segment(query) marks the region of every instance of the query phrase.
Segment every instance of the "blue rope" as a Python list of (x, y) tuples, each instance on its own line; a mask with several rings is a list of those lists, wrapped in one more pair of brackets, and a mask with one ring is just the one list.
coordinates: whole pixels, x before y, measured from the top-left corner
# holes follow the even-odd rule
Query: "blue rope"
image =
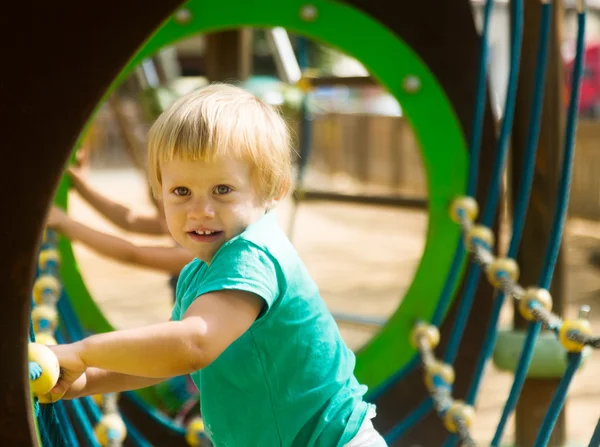
[(66, 406), (71, 408), (74, 418), (77, 422), (81, 428), (83, 434), (86, 438), (89, 443), (92, 447), (100, 447), (100, 446), (95, 435), (93, 427), (90, 422), (80, 402), (76, 399), (74, 400), (70, 400), (64, 401)]
[[(521, 177), (514, 216), (515, 225), (509, 250), (509, 257), (514, 257), (516, 251), (519, 246), (525, 220), (525, 214), (530, 194), (541, 119), (549, 38), (550, 18), (550, 4), (543, 4), (542, 9), (542, 14), (540, 32), (540, 42), (538, 53), (533, 100), (533, 111), (531, 116), (523, 171)], [(444, 360), (450, 363), (455, 359), (467, 320), (481, 271), (479, 265), (472, 265), (466, 280), (465, 294), (459, 308)], [(482, 218), (482, 225), (490, 227), (493, 222), (500, 189), (500, 183), (501, 173), (504, 165), (506, 142), (505, 147), (498, 150), (496, 154), (496, 161), (488, 194), (488, 198)]]
[(79, 445), (73, 427), (65, 409), (63, 401), (59, 401), (53, 404), (56, 412), (57, 418), (61, 427), (63, 428), (66, 438), (66, 442), (68, 446), (74, 446)]
[(514, 212), (514, 225), (507, 257), (515, 258), (521, 241), (531, 190), (541, 121), (547, 62), (547, 56), (549, 44), (549, 35), (551, 20), (552, 3), (544, 3), (541, 7), (540, 33), (532, 105), (532, 110), (528, 128), (526, 147), (523, 163), (523, 171), (520, 180)]
[(588, 447), (600, 447), (600, 419), (599, 419), (589, 444)]
[(488, 45), (489, 23), (494, 0), (486, 0), (483, 17), (483, 25), (477, 82), (473, 124), (471, 132), (470, 151), (470, 173), (467, 185), (467, 193), (470, 197), (475, 195), (477, 185), (479, 161), (481, 149), (481, 144), (486, 98), (486, 91), (488, 60)]
[(568, 357), (569, 357), (567, 369), (560, 382), (554, 396), (537, 436), (534, 447), (542, 447), (546, 446), (549, 440), (556, 422), (563, 407), (567, 396), (568, 388), (574, 376), (582, 361), (582, 353), (569, 353)]
[(498, 327), (497, 323), (500, 315), (501, 310), (505, 301), (505, 296), (502, 292), (495, 296), (490, 319), (484, 338), (482, 349), (477, 361), (472, 381), (466, 395), (465, 402), (469, 405), (473, 405), (475, 402), (479, 387), (482, 379), (485, 366), (492, 354), (497, 339)]
[[(552, 277), (557, 258), (566, 216), (573, 157), (575, 125), (577, 118), (577, 108), (582, 71), (584, 46), (585, 14), (578, 14), (578, 27), (576, 61), (572, 81), (572, 86), (567, 121), (567, 130), (565, 134), (564, 158), (559, 185), (559, 195), (552, 224), (551, 237), (546, 250), (545, 259), (538, 283), (539, 287), (546, 289), (550, 287)], [(519, 360), (513, 384), (494, 437), (493, 447), (499, 445), (508, 418), (516, 406), (518, 398), (526, 378), (526, 373), (532, 358), (536, 340), (541, 328), (541, 323), (529, 323), (526, 341)], [(509, 256), (513, 258), (516, 253), (516, 246), (511, 242), (512, 253), (509, 248)], [(550, 7), (548, 3), (547, 17), (543, 16), (549, 23), (550, 19)], [(524, 217), (526, 207), (522, 205), (521, 210)], [(522, 235), (522, 224), (520, 230), (518, 237)]]
[(540, 287), (545, 288), (549, 287), (558, 255), (567, 212), (574, 154), (576, 128), (581, 82), (583, 71), (585, 36), (586, 14), (583, 12), (578, 14), (578, 27), (575, 59), (571, 85), (571, 91), (567, 114), (563, 156), (561, 175), (558, 188), (559, 194), (557, 201), (553, 223), (551, 231), (552, 241), (547, 248), (543, 270), (540, 280)]
[(30, 380), (36, 380), (41, 376), (43, 371), (41, 366), (37, 362), (29, 361), (29, 374)]
[(390, 445), (400, 438), (415, 425), (424, 419), (427, 414), (433, 407), (433, 401), (431, 397), (429, 397), (423, 401), (405, 418), (397, 424), (393, 426), (391, 430), (384, 436), (385, 441)]
[[(505, 102), (505, 111), (498, 143), (498, 150), (506, 154), (510, 132), (513, 124), (520, 63), (523, 28), (523, 0), (513, 0), (511, 4), (513, 21), (513, 26), (511, 34), (511, 56), (507, 92)], [(497, 322), (506, 296), (502, 293), (497, 293), (494, 302), (489, 325), (484, 338), (482, 350), (477, 362), (471, 385), (466, 396), (466, 403), (470, 405), (474, 404), (483, 375), (485, 365), (492, 354), (497, 335)], [(502, 155), (503, 165), (507, 155)]]
[(463, 296), (458, 309), (452, 331), (447, 345), (447, 349), (443, 358), (446, 363), (452, 364), (458, 352), (460, 341), (467, 323), (468, 317), (470, 310), (478, 284), (481, 271), (480, 265), (476, 264), (471, 264), (467, 274), (466, 283)]
[(142, 434), (131, 422), (125, 415), (121, 415), (126, 426), (129, 439), (133, 442), (134, 446), (143, 447), (152, 447), (152, 445)]
[(126, 397), (140, 409), (149, 416), (155, 421), (159, 423), (171, 431), (179, 435), (184, 436), (186, 435), (186, 429), (172, 422), (171, 420), (155, 409), (146, 404), (141, 398), (131, 391), (128, 391), (123, 393)]
[(493, 439), (490, 445), (492, 447), (499, 447), (506, 424), (510, 415), (516, 406), (518, 401), (519, 396), (526, 378), (528, 367), (533, 356), (535, 343), (538, 335), (541, 329), (541, 323), (537, 322), (529, 325), (526, 337), (516, 370), (514, 380), (508, 398), (506, 402)]

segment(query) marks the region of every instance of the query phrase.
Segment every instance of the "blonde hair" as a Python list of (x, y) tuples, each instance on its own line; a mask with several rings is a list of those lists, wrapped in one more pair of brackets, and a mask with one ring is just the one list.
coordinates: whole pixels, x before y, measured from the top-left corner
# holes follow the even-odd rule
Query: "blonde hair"
[(210, 161), (223, 157), (234, 157), (247, 160), (251, 164), (252, 180), (257, 191), (265, 201), (283, 197), (290, 190), (292, 179), (292, 168), (289, 130), (282, 116), (272, 107), (241, 88), (225, 84), (212, 84), (181, 97), (159, 116), (149, 131), (148, 140), (148, 177), (154, 196), (160, 197), (162, 188), (161, 163), (175, 159)]

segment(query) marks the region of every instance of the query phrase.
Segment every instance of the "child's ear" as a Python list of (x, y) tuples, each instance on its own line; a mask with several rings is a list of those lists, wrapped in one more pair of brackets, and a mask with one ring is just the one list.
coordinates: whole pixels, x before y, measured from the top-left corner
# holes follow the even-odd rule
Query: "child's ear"
[(278, 203), (279, 202), (279, 198), (272, 198), (274, 199), (267, 200), (264, 205), (267, 211), (269, 211), (273, 209)]

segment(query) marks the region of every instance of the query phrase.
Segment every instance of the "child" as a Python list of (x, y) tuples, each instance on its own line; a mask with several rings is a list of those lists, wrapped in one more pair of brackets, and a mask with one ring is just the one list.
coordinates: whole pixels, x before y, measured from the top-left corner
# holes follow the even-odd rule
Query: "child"
[(216, 84), (180, 98), (156, 120), (149, 133), (149, 179), (154, 193), (162, 200), (169, 230), (176, 241), (196, 258), (182, 270), (177, 287), (177, 299), (169, 322), (142, 328), (95, 335), (76, 343), (51, 347), (60, 361), (62, 377), (47, 399), (67, 398), (146, 387), (176, 375), (190, 374), (200, 390), (202, 411), (207, 434), (216, 447), (279, 446), (289, 447), (386, 446), (384, 439), (373, 428), (374, 407), (362, 400), (366, 389), (354, 378), (355, 355), (343, 342), (335, 322), (293, 246), (277, 224), (273, 208), (289, 191), (292, 176), (288, 129), (280, 115), (252, 95), (236, 87)]

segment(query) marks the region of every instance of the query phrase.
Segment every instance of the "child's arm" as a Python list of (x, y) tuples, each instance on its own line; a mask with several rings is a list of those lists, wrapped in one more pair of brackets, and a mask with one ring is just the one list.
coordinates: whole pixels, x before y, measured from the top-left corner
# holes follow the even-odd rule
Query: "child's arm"
[(159, 235), (168, 234), (166, 227), (159, 216), (154, 217), (138, 215), (128, 208), (112, 201), (93, 189), (89, 185), (83, 178), (76, 168), (69, 168), (67, 172), (74, 188), (81, 196), (85, 200), (100, 213), (117, 226), (126, 231), (154, 235)]
[(53, 393), (66, 389), (90, 366), (129, 375), (161, 378), (187, 374), (206, 367), (211, 363), (231, 344), (247, 331), (259, 315), (264, 302), (259, 296), (250, 293), (234, 290), (227, 290), (205, 294), (195, 300), (191, 305), (181, 321), (171, 321), (150, 326), (95, 335), (72, 344), (50, 346), (58, 358), (63, 374)]
[(103, 370), (96, 368), (88, 368), (66, 391), (64, 394), (48, 394), (39, 398), (40, 403), (50, 403), (55, 402), (60, 399), (69, 400), (92, 395), (134, 390), (152, 386), (167, 379), (165, 378), (152, 378), (122, 374)]
[(183, 267), (194, 259), (187, 250), (181, 247), (138, 246), (117, 237), (99, 232), (73, 220), (58, 208), (52, 207), (46, 224), (72, 241), (79, 241), (99, 254), (130, 264), (160, 270), (169, 273), (179, 273)]

